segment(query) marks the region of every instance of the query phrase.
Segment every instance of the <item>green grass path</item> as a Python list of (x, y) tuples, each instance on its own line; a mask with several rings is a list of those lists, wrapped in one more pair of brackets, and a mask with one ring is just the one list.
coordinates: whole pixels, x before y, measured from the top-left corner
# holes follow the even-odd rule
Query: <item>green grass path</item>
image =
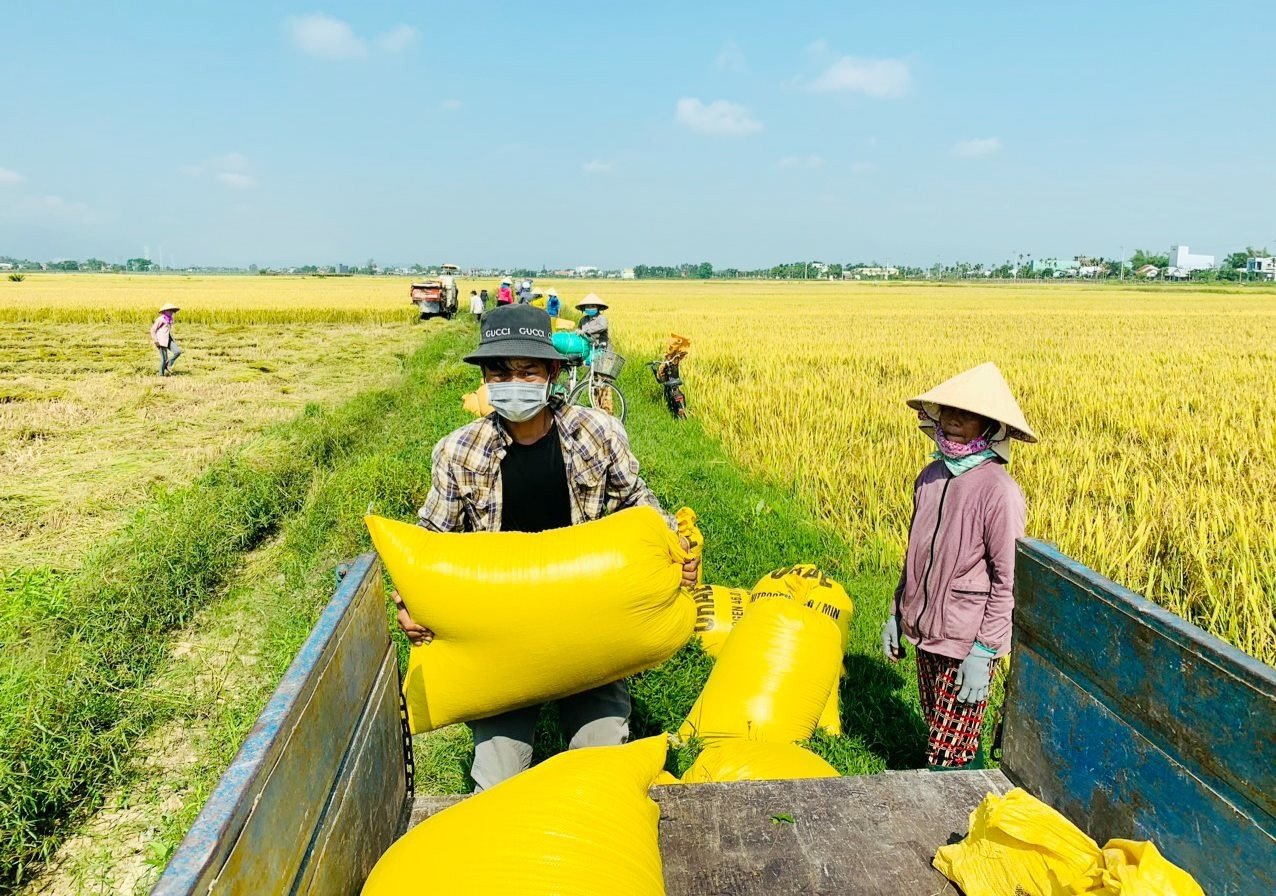
[[(335, 564), (370, 548), (361, 517), (370, 506), (383, 515), (411, 519), (428, 486), (431, 449), (439, 437), (471, 418), (460, 408), (460, 395), (478, 385), (477, 371), (460, 360), (476, 339), (473, 324), (459, 321), (440, 328), (405, 363), (402, 379), (388, 388), (367, 392), (333, 409), (310, 408), (296, 420), (267, 433), (193, 483), (140, 510), (133, 525), (107, 543), (70, 581), (60, 581), (57, 604), (7, 620), (7, 629), (27, 636), (5, 682), (16, 689), (24, 671), (47, 703), (43, 734), (35, 740), (13, 709), (1, 708), (0, 817), (16, 823), (0, 841), (0, 892), (16, 883), (87, 819), (108, 793), (155, 791), (157, 774), (181, 782), (179, 804), (167, 806), (147, 851), (154, 877), (199, 809), (330, 595)], [(741, 472), (695, 420), (671, 419), (650, 372), (633, 357), (621, 381), (630, 406), (627, 428), (648, 482), (669, 509), (690, 504), (700, 516), (705, 539), (705, 582), (748, 587), (773, 568), (813, 561), (844, 584), (857, 605), (842, 691), (844, 737), (818, 737), (811, 746), (846, 774), (920, 765), (923, 741), (911, 661), (893, 667), (880, 658), (878, 633), (894, 578), (870, 567), (864, 555), (817, 524), (791, 495)], [(660, 668), (632, 679), (635, 736), (676, 728), (702, 686), (712, 661), (692, 644)], [(418, 787), (424, 792), (458, 792), (467, 789), (468, 730), (457, 725), (417, 739)], [(234, 630), (245, 668), (235, 670), (233, 687), (200, 694), (200, 666), (174, 647)], [(138, 744), (174, 726), (198, 731), (185, 767), (156, 770), (143, 763)], [(537, 752), (540, 757), (561, 748), (550, 710), (543, 721)], [(109, 699), (94, 699), (93, 688), (102, 682), (103, 666), (114, 689)], [(685, 749), (671, 764), (679, 771), (691, 757)], [(85, 617), (110, 629), (86, 633)], [(38, 763), (14, 751), (31, 748)], [(51, 711), (69, 706), (73, 711), (61, 718)]]

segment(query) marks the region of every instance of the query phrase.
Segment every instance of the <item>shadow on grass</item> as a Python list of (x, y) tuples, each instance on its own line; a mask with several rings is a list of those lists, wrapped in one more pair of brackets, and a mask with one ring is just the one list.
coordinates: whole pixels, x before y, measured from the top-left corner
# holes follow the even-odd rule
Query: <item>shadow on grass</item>
[(892, 666), (883, 659), (853, 653), (845, 659), (846, 674), (841, 683), (842, 724), (845, 736), (861, 740), (867, 749), (883, 761), (887, 769), (910, 769), (924, 766), (928, 729), (915, 704), (906, 698), (903, 692), (908, 685), (904, 675), (912, 669), (911, 665)]

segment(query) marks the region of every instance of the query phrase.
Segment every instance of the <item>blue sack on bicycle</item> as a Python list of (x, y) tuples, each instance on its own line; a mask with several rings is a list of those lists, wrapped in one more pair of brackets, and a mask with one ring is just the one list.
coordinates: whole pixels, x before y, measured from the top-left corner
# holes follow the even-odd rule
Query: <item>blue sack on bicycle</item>
[(554, 348), (571, 361), (583, 362), (587, 360), (590, 354), (590, 344), (587, 338), (575, 332), (555, 332), (552, 337)]

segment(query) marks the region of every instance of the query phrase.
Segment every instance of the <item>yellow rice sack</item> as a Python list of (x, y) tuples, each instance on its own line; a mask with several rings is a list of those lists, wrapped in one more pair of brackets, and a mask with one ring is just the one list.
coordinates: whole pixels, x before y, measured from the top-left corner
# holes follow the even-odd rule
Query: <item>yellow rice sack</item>
[[(854, 608), (853, 602), (843, 587), (812, 564), (798, 564), (776, 570), (761, 578), (752, 591), (752, 599), (779, 598), (796, 600), (811, 608), (824, 613), (837, 622), (842, 638), (843, 654), (849, 647), (849, 627)], [(836, 736), (841, 735), (839, 689), (835, 684), (817, 726), (826, 733)]]
[(663, 734), (623, 745), (569, 750), (434, 815), (406, 833), (377, 862), (363, 888), (362, 896), (405, 896), (443, 894), (546, 896), (661, 896), (665, 893), (658, 842), (659, 809), (647, 792), (665, 762), (667, 741)]
[(961, 842), (940, 848), (933, 860), (934, 867), (963, 889), (967, 896), (999, 896), (1013, 892), (1028, 896), (1203, 896), (1202, 890), (1192, 877), (1160, 855), (1153, 844), (1113, 839), (1103, 848), (1058, 812), (1018, 787), (1003, 796), (989, 794), (970, 815), (968, 836)]
[(462, 408), (477, 417), (486, 416), (494, 411), (493, 407), (488, 401), (486, 383), (473, 392), (462, 394)]
[(827, 616), (790, 600), (764, 600), (751, 605), (729, 636), (703, 690), (677, 735), (682, 739), (737, 737), (756, 741), (793, 742), (811, 737), (836, 681), (842, 656), (837, 624)]
[(681, 780), (684, 784), (717, 782), (838, 777), (838, 771), (816, 754), (795, 744), (760, 742), (737, 739), (724, 739), (710, 742), (684, 774)]
[(687, 557), (661, 515), (651, 507), (637, 507), (582, 525), (541, 533), (435, 533), (418, 526), (370, 516), (366, 520), (373, 541), (413, 619), (436, 633), (432, 644), (411, 648), (404, 688), (410, 727), (416, 733), (574, 694), (649, 669), (669, 658), (690, 639), (694, 627), (695, 605), (680, 587), (681, 565)]
[(732, 629), (742, 616), (752, 599), (749, 590), (712, 585), (694, 588), (688, 593), (696, 606), (695, 631), (707, 653), (716, 658)]
[[(693, 509), (684, 506), (674, 513), (678, 528), (678, 534), (688, 540), (690, 554), (693, 559), (702, 560), (703, 550), (703, 536), (697, 524), (698, 517)], [(702, 584), (703, 578), (703, 566), (697, 568), (697, 574), (696, 585)]]
[(842, 638), (842, 648), (844, 653), (849, 645), (849, 627), (854, 608), (853, 602), (843, 587), (812, 564), (799, 564), (776, 570), (761, 578), (753, 589), (753, 601), (774, 597), (795, 600), (826, 615), (836, 623)]

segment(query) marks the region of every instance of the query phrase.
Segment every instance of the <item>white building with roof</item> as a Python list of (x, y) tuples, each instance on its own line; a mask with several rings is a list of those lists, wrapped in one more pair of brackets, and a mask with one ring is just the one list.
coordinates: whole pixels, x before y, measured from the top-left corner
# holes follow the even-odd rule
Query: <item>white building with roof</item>
[(1215, 265), (1215, 257), (1211, 255), (1195, 254), (1191, 253), (1189, 247), (1184, 244), (1171, 247), (1169, 266), (1189, 273), (1193, 271), (1212, 269)]

